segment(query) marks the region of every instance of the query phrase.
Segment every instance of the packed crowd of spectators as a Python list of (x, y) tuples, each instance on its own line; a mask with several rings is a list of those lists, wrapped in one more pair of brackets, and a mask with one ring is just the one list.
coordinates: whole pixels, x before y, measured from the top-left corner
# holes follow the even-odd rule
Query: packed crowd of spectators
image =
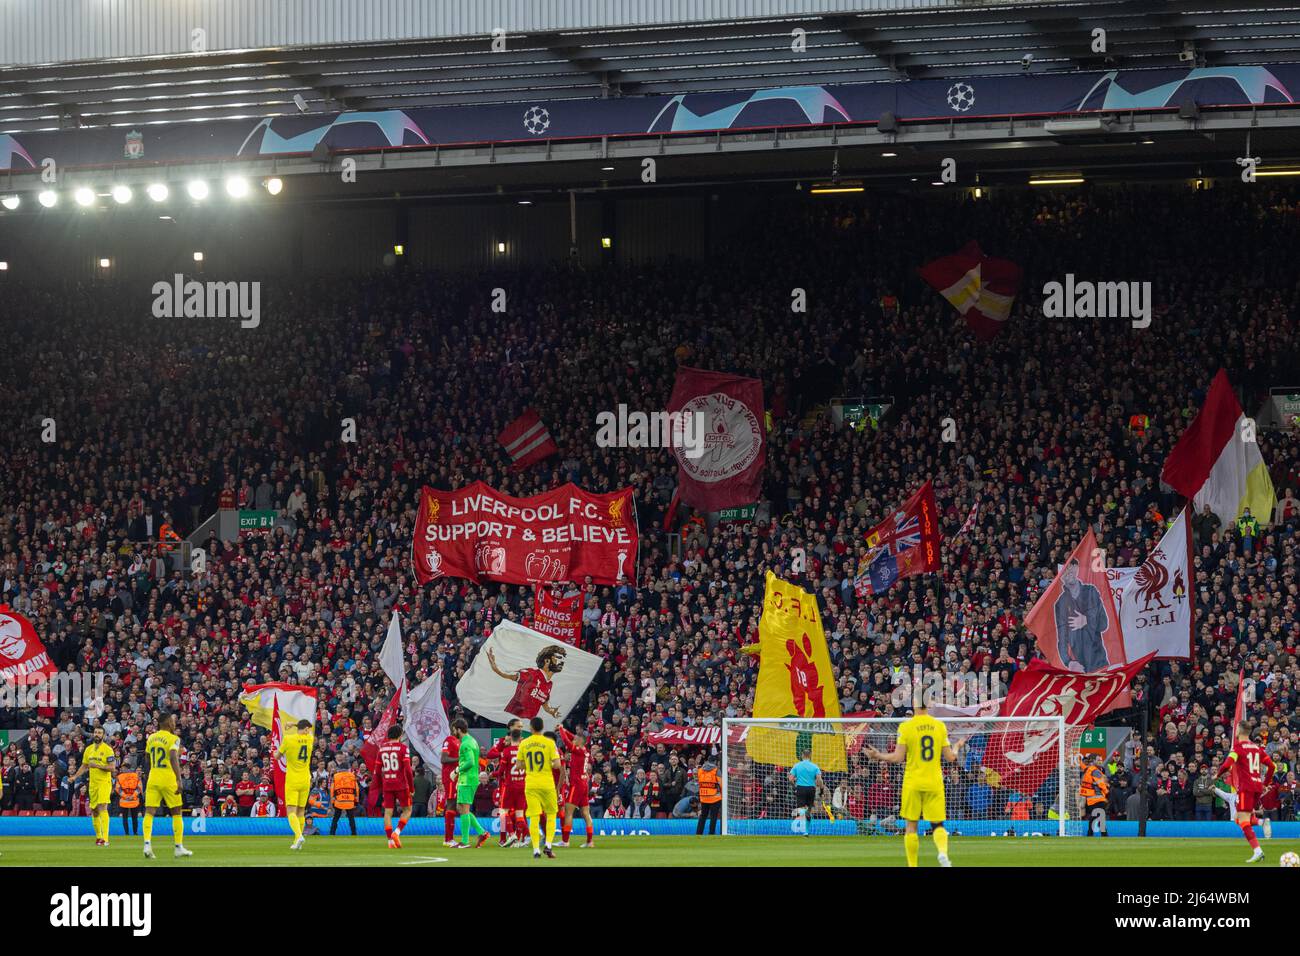
[[(748, 239), (704, 263), (675, 261), (584, 271), (561, 267), (477, 276), (389, 271), (365, 280), (267, 280), (260, 327), (154, 320), (140, 289), (107, 283), (7, 290), (23, 307), (0, 318), (9, 352), (0, 401), (12, 414), (0, 442), (0, 599), (31, 618), (61, 670), (108, 673), (105, 698), (88, 712), (2, 710), (4, 807), (85, 810), (70, 779), (95, 721), (124, 759), (138, 753), (160, 709), (179, 711), (187, 804), (248, 812), (269, 769), (267, 742), (236, 700), (242, 684), (283, 679), (320, 688), (317, 758), (322, 775), (346, 763), (362, 774), (360, 745), (392, 692), (375, 661), (390, 613), (402, 612), (412, 681), (441, 667), (451, 716), (461, 713), (453, 688), (496, 621), (529, 617), (532, 589), (444, 578), (420, 589), (407, 565), (419, 485), (452, 489), (477, 479), (519, 496), (572, 480), (595, 492), (634, 486), (642, 545), (634, 581), (587, 589), (583, 646), (606, 659), (591, 689), (566, 722), (590, 727), (596, 814), (637, 817), (688, 813), (704, 748), (649, 747), (648, 730), (750, 714), (758, 660), (738, 650), (756, 639), (766, 569), (817, 590), (843, 710), (893, 716), (892, 675), (913, 665), (997, 674), (1004, 687), (1035, 653), (1024, 615), (1089, 524), (1115, 565), (1139, 564), (1181, 503), (1158, 472), (1222, 365), (1253, 413), (1270, 385), (1293, 384), (1300, 369), (1296, 274), (1285, 252), (1300, 238), (1300, 203), (1293, 192), (1262, 187), (1194, 191), (1168, 187), (997, 195), (979, 202), (873, 194), (851, 206), (813, 206), (745, 231)], [(1137, 682), (1134, 707), (1106, 719), (1139, 727), (1141, 708), (1151, 715), (1149, 802), (1156, 816), (1199, 815), (1201, 772), (1224, 757), (1239, 666), (1257, 690), (1249, 717), (1281, 765), (1277, 809), (1295, 816), (1296, 721), (1300, 435), (1293, 429), (1258, 434), (1281, 503), (1253, 537), (1197, 519), (1195, 661), (1155, 663)], [(597, 448), (595, 412), (618, 407), (663, 408), (679, 363), (761, 377), (773, 420), (764, 485), (770, 520), (737, 527), (669, 513), (677, 467), (666, 450)], [(943, 574), (908, 578), (877, 598), (858, 600), (852, 586), (866, 531), (927, 478), (933, 479), (944, 524)], [(1025, 267), (1026, 284), (1002, 336), (982, 345), (914, 269), (970, 238)], [(1153, 282), (1156, 316), (1147, 330), (1120, 320), (1045, 320), (1038, 289), (1063, 275)], [(282, 514), (276, 529), (208, 541), (206, 574), (172, 572), (155, 545), (164, 524), (184, 537), (229, 503)], [(494, 436), (527, 406), (538, 408), (561, 454), (516, 473)], [(830, 397), (892, 395), (894, 408), (876, 428), (835, 427), (824, 407)], [(839, 806), (873, 807), (884, 800), (867, 765), (837, 781)], [(1130, 751), (1113, 761), (1116, 814), (1138, 783)], [(808, 313), (790, 313), (794, 287), (808, 292)], [(495, 287), (507, 289), (508, 313), (490, 310)], [(806, 550), (807, 571), (792, 571), (791, 549)], [(977, 501), (976, 529), (956, 534)], [(41, 441), (44, 420), (56, 423), (57, 441)], [(355, 421), (356, 441), (344, 441), (344, 418)]]

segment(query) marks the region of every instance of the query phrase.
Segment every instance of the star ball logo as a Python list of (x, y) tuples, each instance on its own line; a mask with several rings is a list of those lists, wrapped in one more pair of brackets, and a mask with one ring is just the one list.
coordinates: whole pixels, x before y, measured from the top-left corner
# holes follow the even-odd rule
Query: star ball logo
[(958, 82), (950, 86), (947, 92), (947, 102), (951, 109), (957, 112), (966, 112), (973, 108), (975, 101), (975, 90), (970, 84), (963, 82)]
[(525, 112), (523, 121), (525, 129), (532, 135), (540, 135), (546, 131), (550, 125), (549, 111), (541, 106), (532, 106)]

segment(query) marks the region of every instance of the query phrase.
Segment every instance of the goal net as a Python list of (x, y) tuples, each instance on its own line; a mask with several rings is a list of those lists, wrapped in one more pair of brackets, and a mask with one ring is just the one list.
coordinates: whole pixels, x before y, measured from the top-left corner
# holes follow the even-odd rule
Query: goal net
[[(870, 758), (867, 747), (886, 753), (893, 751), (901, 718), (843, 719), (728, 719), (723, 722), (722, 827), (725, 834), (756, 835), (800, 834), (897, 835), (905, 830), (900, 808), (903, 767)], [(956, 763), (942, 761), (948, 833), (979, 836), (1085, 834), (1086, 824), (1079, 794), (1078, 743), (1085, 728), (1066, 730), (1062, 717), (942, 718), (958, 757)], [(821, 782), (811, 794), (791, 780), (791, 768), (806, 750), (821, 772)], [(931, 827), (923, 821), (919, 829), (924, 835)]]

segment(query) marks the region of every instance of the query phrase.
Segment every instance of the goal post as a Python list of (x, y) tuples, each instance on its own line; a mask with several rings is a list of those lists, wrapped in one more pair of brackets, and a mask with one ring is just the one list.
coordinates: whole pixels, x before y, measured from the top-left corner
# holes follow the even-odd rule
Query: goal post
[[(883, 752), (893, 751), (901, 718), (724, 718), (722, 740), (722, 833), (730, 835), (896, 835), (904, 833), (904, 821), (899, 817), (903, 766), (871, 759), (867, 746)], [(955, 763), (942, 761), (948, 833), (976, 836), (1084, 834), (1086, 826), (1079, 796), (1078, 746), (1084, 727), (1066, 728), (1063, 717), (941, 717), (959, 758)], [(806, 750), (821, 772), (821, 783), (814, 793), (802, 792), (790, 778), (790, 768)], [(924, 835), (931, 827), (923, 822), (919, 829)]]

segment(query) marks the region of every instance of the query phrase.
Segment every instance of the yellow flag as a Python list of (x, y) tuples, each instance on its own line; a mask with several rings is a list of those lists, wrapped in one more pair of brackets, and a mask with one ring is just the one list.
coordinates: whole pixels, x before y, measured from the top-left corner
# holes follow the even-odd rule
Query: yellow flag
[[(760, 667), (755, 691), (754, 718), (839, 718), (840, 712), (838, 693), (815, 595), (767, 572), (763, 613), (759, 623)], [(746, 737), (747, 754), (753, 761), (789, 767), (800, 760), (799, 752), (806, 748), (812, 749), (812, 760), (824, 771), (845, 771), (847, 767), (842, 726), (836, 723), (791, 725), (789, 730), (778, 727), (751, 727)]]

